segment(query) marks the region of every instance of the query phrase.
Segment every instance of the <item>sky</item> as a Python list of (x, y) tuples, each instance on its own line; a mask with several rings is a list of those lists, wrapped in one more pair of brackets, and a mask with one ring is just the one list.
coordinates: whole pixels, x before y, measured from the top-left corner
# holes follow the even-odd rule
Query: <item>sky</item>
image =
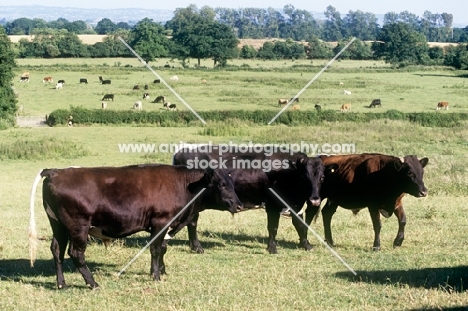
[(285, 5), (292, 4), (295, 8), (315, 12), (324, 12), (327, 6), (331, 5), (337, 9), (341, 14), (347, 14), (350, 10), (354, 11), (359, 10), (376, 14), (384, 14), (390, 12), (397, 12), (408, 11), (421, 17), (426, 10), (435, 13), (449, 13), (454, 15), (454, 23), (468, 23), (468, 6), (466, 0), (427, 0), (423, 1), (397, 0), (362, 0), (358, 1), (342, 0), (330, 0), (326, 1), (314, 0), (223, 0), (170, 0), (166, 1), (134, 0), (129, 1), (117, 0), (82, 0), (70, 2), (61, 0), (42, 0), (39, 2), (32, 0), (15, 0), (14, 4), (11, 2), (7, 5), (38, 5), (63, 7), (94, 8), (140, 8), (173, 10), (187, 7), (191, 4), (195, 4), (199, 8), (204, 6), (230, 8), (238, 9), (241, 8), (267, 8), (282, 9)]

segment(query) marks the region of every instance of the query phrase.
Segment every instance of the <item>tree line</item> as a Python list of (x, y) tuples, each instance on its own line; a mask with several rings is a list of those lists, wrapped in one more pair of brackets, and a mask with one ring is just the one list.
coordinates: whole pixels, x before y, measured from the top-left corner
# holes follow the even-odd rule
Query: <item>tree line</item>
[[(344, 59), (382, 59), (399, 67), (413, 64), (426, 65), (446, 65), (461, 69), (468, 68), (468, 54), (466, 45), (462, 44), (444, 48), (440, 47), (428, 47), (428, 37), (436, 40), (447, 40), (451, 38), (468, 38), (468, 27), (459, 32), (452, 29), (453, 16), (447, 13), (435, 14), (426, 11), (421, 18), (408, 12), (396, 13), (387, 13), (384, 18), (384, 25), (380, 28), (374, 14), (351, 10), (344, 18), (332, 5), (326, 8), (324, 21), (316, 21), (308, 11), (295, 9), (292, 5), (284, 6), (283, 13), (270, 9), (213, 9), (207, 6), (198, 9), (194, 4), (184, 8), (175, 9), (173, 18), (164, 24), (145, 18), (131, 26), (127, 24), (114, 24), (110, 19), (103, 19), (94, 27), (95, 32), (107, 35), (103, 41), (90, 45), (83, 44), (76, 35), (87, 31), (82, 23), (73, 22), (74, 28), (64, 19), (48, 23), (22, 18), (5, 25), (6, 32), (14, 30), (18, 32), (27, 26), (28, 31), (34, 35), (31, 41), (22, 38), (15, 47), (16, 56), (21, 58), (34, 57), (48, 58), (63, 57), (134, 57), (118, 38), (123, 39), (148, 62), (156, 58), (165, 57), (180, 59), (184, 66), (189, 58), (197, 59), (199, 65), (201, 59), (213, 59), (214, 66), (224, 66), (229, 59), (237, 58), (282, 59), (321, 59), (333, 57), (353, 37), (358, 38), (340, 57)], [(246, 45), (238, 48), (238, 38), (272, 38), (284, 39), (264, 43), (259, 49)], [(35, 27), (34, 25), (47, 25), (55, 27)]]

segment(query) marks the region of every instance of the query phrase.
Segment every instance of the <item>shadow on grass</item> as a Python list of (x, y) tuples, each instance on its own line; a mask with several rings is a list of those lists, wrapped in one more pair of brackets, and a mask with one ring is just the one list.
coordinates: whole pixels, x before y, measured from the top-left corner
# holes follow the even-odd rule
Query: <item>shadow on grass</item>
[(343, 279), (347, 279), (352, 282), (365, 282), (375, 284), (381, 284), (399, 286), (407, 286), (415, 288), (436, 289), (440, 289), (449, 293), (456, 292), (466, 292), (468, 287), (468, 266), (460, 266), (456, 267), (425, 268), (421, 269), (395, 270), (369, 271), (356, 271), (358, 276), (354, 276), (347, 272), (340, 272), (336, 273), (336, 276)]
[[(55, 266), (52, 258), (49, 260), (35, 260), (34, 267), (30, 267), (30, 263), (29, 259), (12, 259), (0, 260), (0, 277), (1, 281), (19, 282), (49, 289), (56, 289), (55, 276)], [(63, 268), (66, 280), (66, 274), (71, 273), (79, 273), (74, 266), (70, 258), (65, 258), (63, 265)], [(92, 273), (96, 270), (101, 269), (106, 266), (111, 268), (105, 270), (112, 270), (110, 269), (116, 265), (104, 263), (98, 263), (87, 260), (87, 264)], [(55, 277), (53, 282), (44, 281), (40, 281), (31, 278), (51, 277)], [(75, 285), (72, 287), (81, 288), (87, 288), (83, 281), (83, 285)]]

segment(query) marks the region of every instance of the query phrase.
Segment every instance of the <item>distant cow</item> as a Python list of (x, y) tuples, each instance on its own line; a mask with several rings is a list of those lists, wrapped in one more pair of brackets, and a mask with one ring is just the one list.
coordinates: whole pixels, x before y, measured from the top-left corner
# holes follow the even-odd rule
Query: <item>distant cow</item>
[(404, 239), (404, 228), (406, 224), (406, 217), (402, 203), (403, 196), (407, 193), (416, 197), (425, 197), (428, 193), (423, 181), (424, 168), (428, 162), (428, 158), (419, 159), (413, 155), (402, 158), (380, 154), (351, 154), (353, 155), (321, 156), (324, 166), (337, 165), (332, 174), (326, 176), (321, 189), (321, 199), (327, 198), (327, 202), (323, 208), (322, 212), (325, 234), (325, 238), (329, 245), (334, 245), (330, 226), (332, 217), (338, 206), (354, 210), (367, 207), (371, 216), (375, 235), (373, 246), (374, 250), (380, 250), (380, 233), (381, 227), (380, 214), (389, 218), (394, 212), (397, 217), (399, 225), (398, 233), (393, 245), (400, 247)]
[(29, 82), (29, 76), (21, 76), (19, 82)]
[(109, 85), (111, 84), (111, 80), (109, 80), (111, 79), (103, 80), (102, 76), (99, 76), (99, 79), (101, 83), (101, 84), (105, 85), (103, 84), (109, 84)]
[(150, 98), (150, 97), (149, 93), (145, 92), (143, 95), (142, 99), (145, 100), (149, 100)]
[(148, 84), (145, 84), (144, 86), (144, 90), (148, 90), (149, 88)]
[(101, 100), (110, 100), (114, 101), (114, 94), (105, 94)]
[(351, 95), (351, 91), (346, 90), (345, 89), (343, 93), (346, 95)]
[(294, 97), (290, 99), (291, 102), (295, 102), (294, 101), (298, 103), (299, 103), (299, 97), (295, 98)]
[(169, 102), (167, 102), (163, 104), (164, 105), (162, 106), (168, 110), (175, 110), (173, 111), (177, 110), (176, 104), (172, 104)]
[(448, 110), (449, 108), (449, 103), (447, 102), (439, 102), (436, 107), (436, 110), (440, 110), (443, 109)]
[(140, 101), (138, 101), (134, 103), (133, 108), (134, 109), (138, 110), (142, 110), (142, 102)]
[(133, 90), (140, 90), (140, 86), (138, 85), (134, 85), (133, 88)]
[(60, 83), (56, 83), (55, 88), (56, 89), (62, 89), (63, 85), (63, 84), (59, 82)]
[(54, 82), (53, 81), (53, 78), (49, 76), (48, 77), (44, 77), (43, 79), (43, 83), (47, 83), (45, 82), (50, 83)]
[(166, 272), (164, 261), (167, 244), (163, 241), (169, 225), (176, 227), (184, 227), (201, 210), (208, 208), (229, 211), (234, 214), (242, 209), (242, 205), (234, 190), (233, 182), (227, 173), (222, 170), (189, 169), (183, 166), (162, 165), (138, 165), (122, 167), (112, 167), (45, 169), (39, 172), (33, 184), (30, 206), (30, 216), (29, 239), (31, 266), (35, 262), (38, 238), (34, 216), (34, 195), (40, 180), (45, 177), (42, 188), (43, 204), (53, 232), (51, 249), (55, 263), (57, 286), (61, 290), (67, 287), (64, 277), (62, 264), (68, 243), (68, 253), (75, 267), (80, 272), (89, 288), (94, 289), (99, 287), (86, 264), (85, 255), (88, 234), (99, 233), (99, 237), (114, 238), (122, 238), (141, 231), (149, 232), (153, 241), (150, 247), (151, 259), (151, 275), (154, 280), (160, 280), (160, 275)]
[(65, 84), (65, 80), (61, 79), (62, 80), (58, 80), (58, 84), (59, 83)]
[(379, 99), (374, 99), (371, 103), (369, 107), (369, 108), (380, 107), (381, 107), (381, 100)]
[(170, 77), (170, 80), (174, 81), (178, 81), (179, 79), (177, 75), (173, 75), (175, 76)]
[(161, 83), (161, 80), (160, 79), (156, 79), (152, 82), (155, 83)]
[(101, 104), (101, 108), (104, 110), (105, 109), (107, 109), (107, 103), (106, 102), (102, 102)]
[(163, 103), (163, 105), (166, 101), (166, 97), (162, 95), (158, 96), (157, 96), (153, 102), (154, 103)]
[(79, 81), (80, 84), (85, 83), (83, 84), (88, 84), (88, 82), (86, 78), (80, 78), (80, 83)]
[(300, 105), (293, 105), (292, 108), (293, 111), (298, 110), (300, 110)]
[(351, 109), (351, 104), (349, 103), (345, 104), (344, 103), (341, 107), (340, 111), (343, 112), (352, 110)]
[(288, 102), (288, 100), (286, 99), (279, 99), (278, 102), (278, 106), (283, 106), (287, 104)]
[(315, 104), (314, 107), (316, 110), (321, 110), (322, 106), (321, 108), (321, 105)]

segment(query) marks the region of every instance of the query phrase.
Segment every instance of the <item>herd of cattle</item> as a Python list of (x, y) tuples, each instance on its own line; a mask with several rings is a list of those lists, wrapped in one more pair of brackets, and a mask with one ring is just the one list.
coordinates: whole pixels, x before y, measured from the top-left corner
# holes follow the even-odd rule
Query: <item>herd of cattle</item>
[[(29, 236), (31, 261), (33, 266), (37, 244), (37, 235), (34, 217), (34, 197), (38, 185), (44, 177), (42, 189), (43, 204), (53, 232), (51, 248), (55, 264), (58, 289), (66, 287), (62, 266), (66, 249), (69, 243), (68, 254), (90, 288), (99, 287), (85, 263), (85, 253), (89, 235), (105, 240), (125, 237), (140, 231), (148, 231), (154, 240), (150, 247), (151, 258), (150, 273), (155, 280), (160, 280), (160, 276), (166, 272), (164, 257), (169, 239), (187, 225), (190, 249), (201, 254), (204, 250), (197, 236), (197, 224), (200, 212), (206, 209), (224, 210), (234, 213), (263, 206), (266, 212), (268, 237), (267, 249), (270, 254), (277, 254), (277, 236), (280, 215), (289, 209), (293, 209), (292, 222), (298, 234), (300, 247), (306, 250), (313, 248), (307, 238), (308, 227), (303, 223), (301, 210), (305, 206), (305, 222), (308, 226), (318, 214), (321, 206), (326, 241), (332, 246), (331, 220), (338, 206), (356, 211), (367, 207), (371, 216), (374, 232), (373, 250), (380, 250), (381, 215), (388, 217), (395, 214), (399, 224), (397, 235), (393, 243), (394, 247), (402, 245), (406, 220), (402, 199), (406, 193), (416, 197), (424, 197), (428, 193), (423, 181), (424, 168), (428, 162), (427, 158), (418, 159), (414, 154), (402, 158), (374, 153), (343, 155), (326, 155), (311, 157), (301, 153), (278, 152), (270, 154), (251, 152), (220, 152), (214, 145), (210, 151), (188, 147), (180, 150), (174, 154), (172, 164), (151, 164), (120, 167), (109, 167), (50, 169), (41, 170), (34, 181), (30, 206), (31, 215)], [(238, 168), (234, 163), (240, 159), (247, 161), (278, 161), (288, 165), (269, 171), (250, 168)], [(222, 159), (224, 168), (194, 168), (190, 165), (194, 160), (212, 162)]]

